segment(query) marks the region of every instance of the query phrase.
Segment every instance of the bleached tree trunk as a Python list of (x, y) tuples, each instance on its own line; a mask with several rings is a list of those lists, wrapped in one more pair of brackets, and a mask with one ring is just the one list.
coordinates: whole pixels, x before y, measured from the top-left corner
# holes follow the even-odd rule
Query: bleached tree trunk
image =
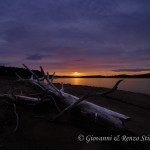
[[(84, 96), (80, 98), (70, 94), (64, 92), (63, 85), (62, 83), (61, 86), (61, 90), (58, 89), (54, 86), (53, 81), (55, 72), (53, 75), (51, 81), (49, 79), (49, 74), (48, 72), (46, 76), (41, 66), (41, 71), (44, 77), (47, 81), (47, 83), (38, 78), (28, 67), (24, 65), (30, 72), (32, 74), (32, 78), (28, 79), (23, 79), (18, 75), (17, 75), (19, 79), (18, 83), (28, 83), (28, 84), (40, 89), (42, 93), (44, 93), (47, 97), (49, 96), (54, 98), (54, 101), (58, 104), (60, 101), (62, 105), (67, 106), (67, 107), (58, 114), (52, 121), (56, 121), (57, 120), (71, 110), (75, 108), (77, 109), (75, 110), (84, 117), (93, 123), (97, 125), (100, 125), (112, 130), (124, 130), (125, 128), (123, 121), (126, 120), (131, 118), (127, 116), (113, 111), (97, 105), (90, 102), (86, 101), (87, 98), (97, 95), (101, 95), (104, 96), (110, 93), (115, 92), (121, 80), (118, 81), (113, 88), (107, 91), (101, 93), (91, 94), (84, 95)], [(13, 99), (13, 102), (27, 101), (35, 103), (40, 101), (41, 102), (45, 100), (41, 98), (35, 98), (24, 96), (19, 95), (15, 95), (15, 97), (12, 93), (10, 94), (1, 94), (0, 97), (6, 97), (10, 99)], [(35, 81), (33, 78), (34, 76), (36, 79)]]

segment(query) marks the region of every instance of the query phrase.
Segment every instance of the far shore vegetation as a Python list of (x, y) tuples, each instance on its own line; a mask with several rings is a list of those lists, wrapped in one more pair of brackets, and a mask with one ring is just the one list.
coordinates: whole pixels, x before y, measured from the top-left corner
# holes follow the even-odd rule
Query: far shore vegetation
[[(24, 68), (11, 67), (1, 66), (0, 66), (0, 76), (7, 77), (15, 78), (16, 77), (16, 73), (23, 77), (28, 77), (32, 75), (28, 72), (28, 70)], [(150, 73), (146, 73), (148, 74), (132, 75), (122, 75), (106, 76), (99, 75), (85, 76), (55, 76), (55, 78), (150, 78)], [(33, 70), (39, 77), (43, 77), (42, 76), (41, 72), (37, 70)]]

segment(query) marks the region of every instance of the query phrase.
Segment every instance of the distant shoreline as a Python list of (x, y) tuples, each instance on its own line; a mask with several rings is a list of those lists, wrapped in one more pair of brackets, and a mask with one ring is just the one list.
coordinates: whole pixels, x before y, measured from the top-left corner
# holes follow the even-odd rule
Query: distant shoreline
[[(12, 67), (0, 66), (0, 76), (3, 77), (10, 77), (10, 78), (14, 77), (12, 78), (16, 77), (16, 73), (20, 75), (20, 76), (27, 77), (31, 76), (31, 75), (27, 69), (23, 68)], [(146, 73), (148, 74), (131, 75), (127, 75), (125, 74), (119, 75), (107, 76), (99, 75), (83, 76), (55, 76), (55, 78), (150, 78), (150, 73)], [(32, 70), (40, 77), (42, 77), (42, 73), (41, 72), (37, 70)], [(50, 77), (52, 76), (51, 74)]]
[[(138, 75), (134, 75), (134, 77), (129, 75), (124, 76), (120, 76), (116, 75), (117, 76), (101, 76), (103, 77), (97, 76), (82, 76), (78, 77), (72, 76), (55, 76), (55, 78), (146, 78), (150, 78), (150, 76), (144, 76), (140, 75), (142, 76)], [(145, 73), (145, 75), (146, 75), (146, 74)], [(136, 76), (137, 76), (138, 77), (136, 77)]]

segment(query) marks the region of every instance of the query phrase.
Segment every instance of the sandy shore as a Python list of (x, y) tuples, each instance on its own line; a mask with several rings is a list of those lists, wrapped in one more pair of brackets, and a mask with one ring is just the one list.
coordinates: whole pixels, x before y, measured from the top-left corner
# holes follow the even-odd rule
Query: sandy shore
[[(18, 150), (20, 149), (25, 150), (30, 149), (34, 150), (35, 149), (39, 150), (58, 149), (94, 149), (122, 149), (122, 145), (121, 145), (116, 142), (107, 142), (103, 141), (99, 142), (97, 141), (88, 143), (84, 142), (80, 142), (78, 139), (78, 135), (81, 134), (85, 135), (102, 136), (105, 131), (101, 130), (96, 132), (97, 131), (87, 128), (85, 128), (83, 123), (77, 122), (77, 124), (65, 121), (54, 124), (48, 122), (48, 121), (32, 117), (36, 115), (50, 117), (57, 114), (52, 106), (39, 106), (35, 107), (31, 106), (26, 107), (22, 105), (17, 105), (17, 111), (19, 115), (20, 119), (20, 124), (17, 132), (13, 135), (11, 132), (15, 126), (15, 117), (13, 114), (13, 110), (12, 106), (7, 104), (3, 102), (3, 99), (0, 99), (0, 148), (5, 150), (10, 149)], [(114, 93), (113, 93), (106, 97), (101, 97), (99, 96), (88, 99), (88, 101), (126, 115), (131, 117), (131, 120), (125, 123), (126, 128), (133, 132), (140, 137), (144, 135), (150, 137), (150, 95), (134, 93), (125, 91), (118, 90)], [(103, 91), (108, 89), (97, 87), (82, 86), (70, 85), (66, 84), (68, 85), (64, 85), (65, 92), (70, 93), (79, 97), (89, 92), (98, 92)], [(39, 92), (23, 85), (16, 85), (15, 93), (20, 93), (20, 89), (22, 90), (24, 95), (28, 95)], [(0, 80), (0, 93), (6, 93), (12, 84), (12, 80)], [(150, 147), (150, 140), (141, 142), (143, 147), (148, 150)], [(61, 85), (57, 84), (56, 86), (58, 87)], [(129, 147), (125, 148), (129, 150)], [(109, 136), (109, 133), (106, 134)], [(133, 143), (136, 144), (136, 142)]]

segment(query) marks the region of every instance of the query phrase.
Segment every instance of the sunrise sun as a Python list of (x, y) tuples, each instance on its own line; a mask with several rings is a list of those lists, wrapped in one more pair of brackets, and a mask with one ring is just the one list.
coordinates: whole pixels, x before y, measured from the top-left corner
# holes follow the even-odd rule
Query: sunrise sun
[(81, 74), (78, 72), (74, 72), (73, 75), (75, 76), (79, 76)]

